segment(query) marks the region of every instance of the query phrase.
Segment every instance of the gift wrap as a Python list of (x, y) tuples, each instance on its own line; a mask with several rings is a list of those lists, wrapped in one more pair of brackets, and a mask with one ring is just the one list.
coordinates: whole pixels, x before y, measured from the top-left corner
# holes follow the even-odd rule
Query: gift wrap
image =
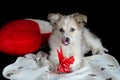
[(6, 78), (12, 80), (120, 80), (120, 66), (118, 62), (112, 55), (108, 54), (98, 54), (86, 57), (84, 57), (83, 62), (83, 67), (80, 69), (76, 71), (68, 73), (64, 73), (60, 74), (54, 72), (49, 69), (53, 66), (47, 58), (44, 52), (41, 51), (36, 54), (30, 53), (23, 56), (18, 57), (15, 62), (6, 66), (3, 70), (2, 75)]

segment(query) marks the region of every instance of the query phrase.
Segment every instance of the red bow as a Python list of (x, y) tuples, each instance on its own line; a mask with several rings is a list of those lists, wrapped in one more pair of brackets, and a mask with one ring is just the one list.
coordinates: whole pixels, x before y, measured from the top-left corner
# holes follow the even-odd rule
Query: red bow
[(58, 66), (57, 71), (61, 73), (67, 73), (71, 72), (70, 65), (71, 63), (72, 65), (74, 61), (74, 57), (72, 56), (68, 57), (70, 58), (64, 57), (63, 52), (61, 46), (60, 48), (60, 52), (58, 49), (57, 52), (59, 61), (59, 65)]

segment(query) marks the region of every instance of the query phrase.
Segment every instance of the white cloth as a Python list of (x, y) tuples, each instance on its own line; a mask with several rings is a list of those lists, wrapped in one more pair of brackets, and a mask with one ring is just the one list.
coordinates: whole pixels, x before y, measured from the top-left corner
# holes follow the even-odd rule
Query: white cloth
[(40, 54), (43, 54), (43, 52), (40, 52), (37, 54), (36, 55), (31, 53), (26, 55), (22, 57), (18, 57), (16, 61), (13, 63), (9, 65), (4, 68), (2, 73), (5, 78), (12, 80), (120, 80), (120, 66), (116, 59), (112, 56), (109, 54), (99, 54), (87, 57), (84, 57), (84, 66), (79, 70), (71, 73), (61, 74), (57, 74), (53, 72), (50, 72), (49, 69), (50, 65), (51, 65), (49, 61), (44, 55), (44, 57)]

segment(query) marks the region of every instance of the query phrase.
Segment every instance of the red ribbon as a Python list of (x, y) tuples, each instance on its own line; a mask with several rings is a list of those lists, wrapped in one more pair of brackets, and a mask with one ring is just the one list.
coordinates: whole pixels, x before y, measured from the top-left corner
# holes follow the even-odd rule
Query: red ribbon
[(60, 52), (57, 48), (58, 60), (59, 58), (59, 64), (57, 70), (58, 72), (63, 73), (67, 73), (71, 72), (70, 65), (71, 63), (72, 65), (74, 61), (74, 57), (72, 56), (71, 56), (68, 58), (63, 55), (63, 52), (61, 46), (60, 48)]

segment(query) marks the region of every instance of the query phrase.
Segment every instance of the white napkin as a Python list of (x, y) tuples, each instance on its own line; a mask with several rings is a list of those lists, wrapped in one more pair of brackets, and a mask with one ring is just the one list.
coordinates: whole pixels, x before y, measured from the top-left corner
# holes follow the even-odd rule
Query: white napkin
[(26, 55), (22, 57), (18, 57), (16, 61), (13, 63), (9, 65), (4, 68), (2, 73), (5, 78), (12, 80), (120, 80), (120, 66), (116, 59), (112, 56), (109, 54), (99, 54), (87, 57), (84, 57), (84, 65), (80, 70), (70, 73), (63, 74), (59, 74), (52, 72), (49, 70), (51, 67), (53, 68), (51, 63), (49, 61), (46, 56), (41, 56), (46, 53), (40, 52), (39, 51), (36, 55), (31, 53)]

